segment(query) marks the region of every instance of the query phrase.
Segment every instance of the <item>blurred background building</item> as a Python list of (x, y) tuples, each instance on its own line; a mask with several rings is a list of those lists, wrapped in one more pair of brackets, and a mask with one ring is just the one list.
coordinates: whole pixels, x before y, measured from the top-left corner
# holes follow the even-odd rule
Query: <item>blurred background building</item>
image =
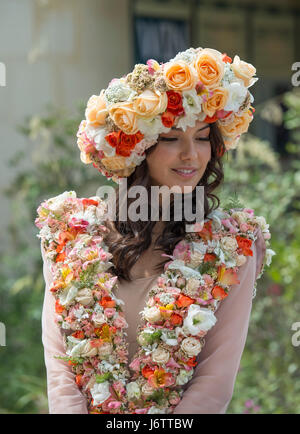
[[(0, 0), (0, 61), (6, 66), (6, 86), (0, 87), (0, 139), (1, 151), (0, 174), (1, 196), (1, 228), (5, 227), (11, 216), (9, 200), (1, 193), (15, 174), (7, 162), (18, 151), (26, 153), (27, 139), (19, 134), (16, 127), (27, 116), (38, 115), (48, 103), (71, 109), (79, 101), (86, 101), (91, 94), (99, 93), (113, 77), (119, 77), (130, 72), (135, 63), (144, 63), (151, 57), (163, 62), (168, 60), (178, 52), (193, 46), (212, 47), (233, 57), (237, 53), (242, 59), (255, 65), (260, 79), (252, 89), (255, 99), (255, 106), (258, 112), (264, 107), (264, 118), (256, 116), (249, 130), (261, 138), (269, 140), (277, 151), (284, 154), (284, 145), (288, 140), (288, 132), (283, 126), (279, 112), (277, 120), (267, 118), (274, 115), (271, 102), (280, 102), (280, 96), (291, 87), (292, 64), (300, 59), (300, 45), (297, 41), (300, 24), (300, 2), (296, 0), (284, 1), (276, 0), (119, 0)], [(77, 151), (74, 136), (74, 153)]]

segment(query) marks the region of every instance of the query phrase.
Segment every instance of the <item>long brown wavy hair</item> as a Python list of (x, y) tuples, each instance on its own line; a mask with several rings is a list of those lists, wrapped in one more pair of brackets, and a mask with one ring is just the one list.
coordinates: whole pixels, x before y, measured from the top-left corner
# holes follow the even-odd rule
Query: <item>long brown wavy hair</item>
[[(127, 221), (119, 221), (119, 189), (117, 186), (116, 197), (116, 219), (113, 224), (118, 233), (118, 241), (105, 241), (108, 247), (113, 256), (114, 272), (118, 277), (131, 282), (130, 270), (143, 252), (149, 248), (152, 242), (152, 231), (157, 221), (131, 221), (128, 216)], [(203, 176), (197, 185), (204, 187), (204, 219), (214, 209), (220, 206), (220, 201), (218, 197), (212, 193), (222, 182), (224, 177), (222, 158), (225, 152), (225, 147), (222, 136), (216, 123), (211, 123), (209, 138), (211, 145), (211, 159), (208, 163), (205, 172)], [(182, 221), (174, 221), (174, 201), (171, 197), (170, 212), (170, 221), (167, 222), (162, 233), (157, 239), (155, 243), (155, 250), (162, 250), (167, 254), (172, 254), (176, 244), (184, 238), (186, 234), (185, 229), (185, 224), (190, 222), (186, 222), (183, 216)], [(143, 186), (147, 189), (149, 201), (148, 206), (148, 215), (151, 215), (151, 196), (150, 192), (151, 184), (147, 162), (146, 158), (127, 179), (127, 195), (131, 186)], [(196, 209), (196, 187), (192, 194), (192, 207), (194, 213)], [(155, 267), (159, 270), (170, 259), (166, 258)], [(146, 150), (146, 157), (154, 150), (157, 145), (156, 144)], [(127, 197), (127, 210), (134, 199)], [(161, 216), (161, 207), (158, 214)]]

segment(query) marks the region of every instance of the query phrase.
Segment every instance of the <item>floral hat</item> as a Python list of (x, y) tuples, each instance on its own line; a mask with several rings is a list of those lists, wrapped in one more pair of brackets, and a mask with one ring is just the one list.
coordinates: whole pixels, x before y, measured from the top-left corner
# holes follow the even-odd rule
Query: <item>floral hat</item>
[(210, 48), (198, 48), (180, 52), (168, 62), (159, 64), (155, 59), (149, 59), (146, 64), (136, 64), (132, 72), (121, 78), (114, 78), (106, 89), (102, 89), (99, 95), (91, 95), (85, 111), (85, 118), (80, 124), (77, 135), (82, 161), (86, 164), (92, 163), (104, 176), (117, 182), (123, 177), (128, 177), (146, 157), (145, 151), (157, 142), (159, 134), (169, 132), (173, 125), (185, 131), (187, 127), (194, 127), (197, 120), (209, 123), (217, 122), (227, 150), (236, 148), (240, 135), (247, 132), (255, 110), (251, 105), (254, 99), (249, 89), (257, 80), (255, 67), (243, 61), (236, 54), (233, 60), (226, 54)]

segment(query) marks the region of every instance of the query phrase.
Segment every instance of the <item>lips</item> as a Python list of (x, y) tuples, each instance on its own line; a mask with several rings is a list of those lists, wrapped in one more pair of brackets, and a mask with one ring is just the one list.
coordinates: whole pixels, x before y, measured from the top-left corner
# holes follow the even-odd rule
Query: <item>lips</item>
[(198, 169), (192, 168), (179, 168), (175, 169), (172, 169), (173, 173), (174, 172), (181, 177), (186, 178), (190, 178), (194, 176), (196, 174), (197, 170)]

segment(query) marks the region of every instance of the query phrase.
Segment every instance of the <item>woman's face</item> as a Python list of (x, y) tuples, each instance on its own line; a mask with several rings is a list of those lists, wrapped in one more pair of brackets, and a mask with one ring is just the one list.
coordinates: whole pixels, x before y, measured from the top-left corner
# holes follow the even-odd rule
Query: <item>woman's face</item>
[(194, 189), (203, 176), (211, 156), (211, 146), (209, 138), (210, 124), (201, 121), (197, 121), (194, 127), (187, 127), (186, 131), (173, 127), (168, 133), (160, 134), (157, 144), (153, 150), (146, 158), (151, 179), (151, 184), (160, 186), (165, 185), (171, 188), (174, 186), (179, 186), (182, 193), (194, 190)]

